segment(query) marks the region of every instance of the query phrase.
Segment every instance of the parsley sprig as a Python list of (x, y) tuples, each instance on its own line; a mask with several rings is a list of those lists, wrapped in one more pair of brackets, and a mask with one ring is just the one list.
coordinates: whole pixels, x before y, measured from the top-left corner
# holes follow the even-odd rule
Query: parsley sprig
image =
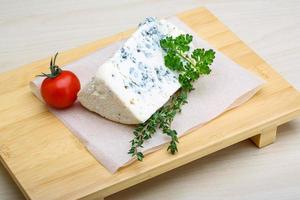
[(147, 120), (143, 123), (139, 124), (133, 132), (134, 137), (131, 141), (131, 147), (128, 153), (137, 157), (138, 160), (142, 161), (144, 157), (143, 153), (139, 150), (142, 148), (145, 141), (151, 139), (157, 129), (161, 129), (164, 134), (168, 135), (171, 139), (167, 150), (174, 154), (178, 151), (177, 145), (178, 139), (176, 130), (171, 128), (171, 124), (176, 114), (181, 112), (182, 106), (187, 103), (187, 97), (189, 92), (193, 90), (193, 82), (197, 80), (202, 75), (208, 75), (211, 71), (210, 67), (215, 57), (215, 53), (213, 50), (195, 49), (191, 52), (190, 45), (194, 37), (186, 33), (186, 35), (180, 35), (175, 38), (171, 37), (167, 37), (161, 40), (160, 41), (160, 45), (165, 52), (164, 60), (166, 67), (179, 73), (178, 79), (181, 87), (173, 96), (169, 102), (158, 110)]

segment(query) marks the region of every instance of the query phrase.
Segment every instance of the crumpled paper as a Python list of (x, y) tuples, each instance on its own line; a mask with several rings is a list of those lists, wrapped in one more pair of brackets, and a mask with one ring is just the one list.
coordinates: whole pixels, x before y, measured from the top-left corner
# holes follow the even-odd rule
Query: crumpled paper
[[(181, 114), (178, 114), (173, 121), (172, 128), (177, 130), (179, 136), (183, 136), (190, 129), (201, 126), (228, 110), (238, 106), (250, 99), (261, 87), (264, 81), (258, 77), (245, 70), (227, 57), (213, 48), (202, 39), (197, 36), (192, 30), (176, 17), (167, 19), (172, 23), (188, 33), (194, 36), (193, 42), (196, 48), (211, 48), (216, 51), (216, 57), (211, 67), (212, 71), (210, 75), (202, 77), (194, 84), (195, 90), (191, 92), (188, 98), (188, 104), (184, 105)], [(72, 133), (79, 138), (89, 151), (106, 169), (112, 173), (116, 172), (119, 168), (133, 161), (133, 158), (127, 153), (130, 148), (130, 141), (133, 137), (133, 133), (134, 126), (125, 125), (110, 121), (98, 115), (87, 110), (77, 102), (71, 108), (64, 110), (57, 110), (49, 107), (49, 111), (59, 118)], [(121, 47), (124, 41), (120, 41), (99, 50), (90, 55), (68, 65), (64, 66), (64, 69), (73, 71), (79, 78), (83, 87), (93, 76), (99, 66), (112, 55), (115, 51)], [(157, 133), (152, 139), (145, 143), (144, 148), (144, 153), (154, 151), (169, 141), (169, 138), (163, 134)], [(30, 83), (31, 90), (41, 101), (40, 88), (43, 78), (39, 77)]]

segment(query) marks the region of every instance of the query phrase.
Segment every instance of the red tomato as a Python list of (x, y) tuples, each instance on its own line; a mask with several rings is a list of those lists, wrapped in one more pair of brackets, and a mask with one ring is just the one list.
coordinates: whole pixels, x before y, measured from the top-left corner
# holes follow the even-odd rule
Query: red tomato
[(52, 58), (50, 64), (50, 69), (51, 73), (47, 74), (43, 73), (44, 74), (39, 76), (46, 76), (46, 77), (43, 81), (41, 87), (41, 94), (45, 102), (52, 107), (56, 108), (61, 109), (69, 107), (76, 101), (77, 97), (77, 93), (79, 92), (80, 88), (80, 82), (76, 75), (73, 72), (69, 71), (61, 70), (55, 63), (56, 58), (57, 54), (56, 54), (53, 61)]
[(79, 80), (73, 72), (69, 71), (62, 71), (57, 77), (51, 78), (47, 78), (42, 82), (41, 89), (41, 94), (46, 103), (52, 107), (56, 108), (60, 108), (60, 109), (69, 107), (76, 101), (77, 97), (77, 93), (79, 92), (80, 88), (80, 84)]

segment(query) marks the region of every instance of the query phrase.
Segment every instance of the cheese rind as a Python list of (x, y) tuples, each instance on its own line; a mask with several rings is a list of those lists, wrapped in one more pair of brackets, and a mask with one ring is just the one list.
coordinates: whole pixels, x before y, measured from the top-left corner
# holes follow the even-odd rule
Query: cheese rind
[(140, 24), (138, 29), (110, 59), (100, 66), (95, 76), (79, 93), (78, 98), (82, 105), (88, 109), (99, 114), (104, 117), (114, 121), (126, 124), (137, 124), (145, 121), (157, 110), (166, 103), (169, 99), (180, 87), (177, 73), (168, 69), (164, 64), (164, 53), (160, 45), (160, 40), (167, 36), (177, 36), (184, 33), (172, 24), (164, 20), (158, 20), (155, 18), (147, 18), (144, 22)]

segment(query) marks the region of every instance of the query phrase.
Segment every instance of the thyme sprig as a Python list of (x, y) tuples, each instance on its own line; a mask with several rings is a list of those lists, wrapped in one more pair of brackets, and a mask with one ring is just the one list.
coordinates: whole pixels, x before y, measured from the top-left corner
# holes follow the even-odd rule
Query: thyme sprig
[(166, 67), (179, 73), (178, 79), (181, 87), (177, 93), (173, 96), (169, 102), (158, 110), (147, 120), (143, 123), (139, 124), (133, 132), (134, 137), (131, 141), (131, 147), (128, 153), (134, 156), (136, 156), (139, 161), (143, 160), (144, 156), (140, 149), (143, 148), (144, 141), (151, 139), (157, 129), (161, 129), (164, 134), (168, 135), (171, 139), (167, 150), (174, 154), (178, 151), (177, 145), (178, 139), (176, 130), (172, 129), (171, 126), (173, 120), (177, 113), (180, 113), (183, 105), (187, 103), (187, 97), (189, 92), (193, 90), (193, 82), (197, 80), (202, 75), (208, 75), (211, 71), (210, 67), (215, 57), (215, 53), (213, 50), (195, 49), (191, 52), (190, 47), (193, 38), (190, 34), (183, 35), (183, 34), (176, 37), (167, 37), (161, 40), (160, 41), (160, 45), (165, 52), (164, 60)]

